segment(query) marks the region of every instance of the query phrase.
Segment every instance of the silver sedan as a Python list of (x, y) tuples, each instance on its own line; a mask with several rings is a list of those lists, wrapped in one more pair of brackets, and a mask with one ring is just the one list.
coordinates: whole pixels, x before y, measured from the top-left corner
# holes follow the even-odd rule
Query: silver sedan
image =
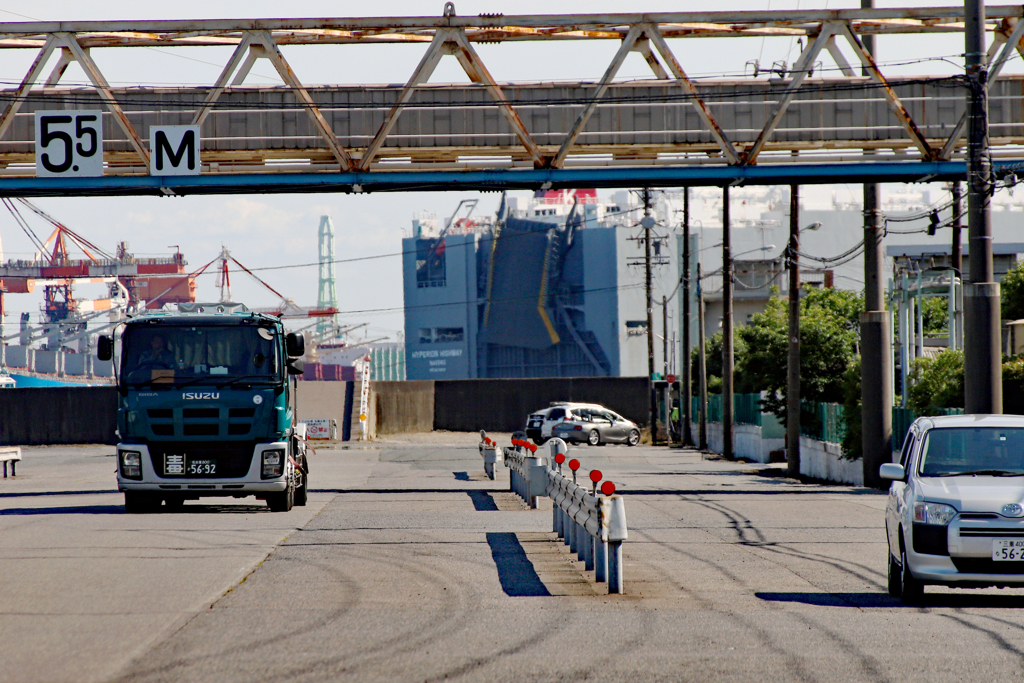
[(888, 540), (888, 590), (909, 605), (921, 601), (925, 585), (943, 585), (963, 588), (1024, 586), (1024, 417), (1003, 415), (966, 415), (919, 418), (913, 423), (904, 443), (900, 464), (882, 464), (879, 475), (892, 481), (885, 515)]
[(636, 446), (640, 441), (640, 429), (635, 423), (607, 409), (591, 409), (587, 410), (574, 411), (578, 417), (572, 420), (556, 423), (552, 429), (552, 436), (574, 443), (585, 442), (593, 446), (609, 443), (626, 443), (631, 446)]

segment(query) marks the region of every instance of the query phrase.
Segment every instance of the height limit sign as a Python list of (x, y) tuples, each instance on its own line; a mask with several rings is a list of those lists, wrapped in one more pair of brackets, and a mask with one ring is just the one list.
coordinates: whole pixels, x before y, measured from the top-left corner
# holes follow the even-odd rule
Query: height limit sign
[(35, 112), (36, 172), (37, 177), (97, 177), (103, 175), (103, 155), (102, 112), (97, 110), (55, 110)]

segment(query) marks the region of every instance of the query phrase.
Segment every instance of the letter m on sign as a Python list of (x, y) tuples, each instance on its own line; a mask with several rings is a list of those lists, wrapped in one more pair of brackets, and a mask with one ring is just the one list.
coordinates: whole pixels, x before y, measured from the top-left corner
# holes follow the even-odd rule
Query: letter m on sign
[(181, 125), (183, 126), (154, 126), (150, 128), (151, 175), (158, 176), (183, 175), (198, 175), (201, 169), (200, 154), (200, 137), (199, 126)]

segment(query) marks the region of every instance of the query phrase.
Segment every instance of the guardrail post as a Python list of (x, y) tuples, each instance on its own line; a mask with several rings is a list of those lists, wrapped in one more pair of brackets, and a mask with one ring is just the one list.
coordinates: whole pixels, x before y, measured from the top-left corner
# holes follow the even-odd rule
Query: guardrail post
[(584, 554), (585, 570), (589, 571), (595, 569), (595, 565), (594, 538), (588, 532), (585, 536), (585, 552)]
[(595, 538), (595, 581), (599, 583), (606, 582), (608, 573), (608, 543), (599, 539), (601, 538)]
[(623, 568), (621, 543), (628, 538), (624, 504), (623, 498), (617, 494), (607, 497), (609, 509), (608, 530), (609, 545), (608, 550), (608, 564), (609, 574), (608, 578), (609, 594), (621, 594), (623, 590)]
[(585, 527), (577, 522), (576, 525), (576, 532), (578, 536), (577, 545), (577, 561), (585, 561), (586, 553), (586, 540), (588, 537)]
[(623, 573), (621, 541), (610, 541), (608, 545), (608, 569), (609, 573), (608, 582), (608, 590), (609, 594), (621, 594), (623, 591)]

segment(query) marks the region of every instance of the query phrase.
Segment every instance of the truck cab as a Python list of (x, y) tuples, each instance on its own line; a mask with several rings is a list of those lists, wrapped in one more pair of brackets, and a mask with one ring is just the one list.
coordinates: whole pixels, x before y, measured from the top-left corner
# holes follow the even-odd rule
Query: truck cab
[(117, 375), (118, 405), (117, 481), (128, 513), (180, 509), (185, 500), (216, 496), (241, 498), (252, 496), (265, 500), (272, 511), (286, 511), (306, 502), (308, 468), (303, 437), (296, 429), (295, 400), (296, 386), (291, 377), (301, 373), (302, 336), (286, 333), (279, 318), (249, 311), (243, 304), (178, 304), (178, 311), (151, 311), (128, 320), (110, 337), (100, 337), (97, 349), (100, 360), (113, 360)]

